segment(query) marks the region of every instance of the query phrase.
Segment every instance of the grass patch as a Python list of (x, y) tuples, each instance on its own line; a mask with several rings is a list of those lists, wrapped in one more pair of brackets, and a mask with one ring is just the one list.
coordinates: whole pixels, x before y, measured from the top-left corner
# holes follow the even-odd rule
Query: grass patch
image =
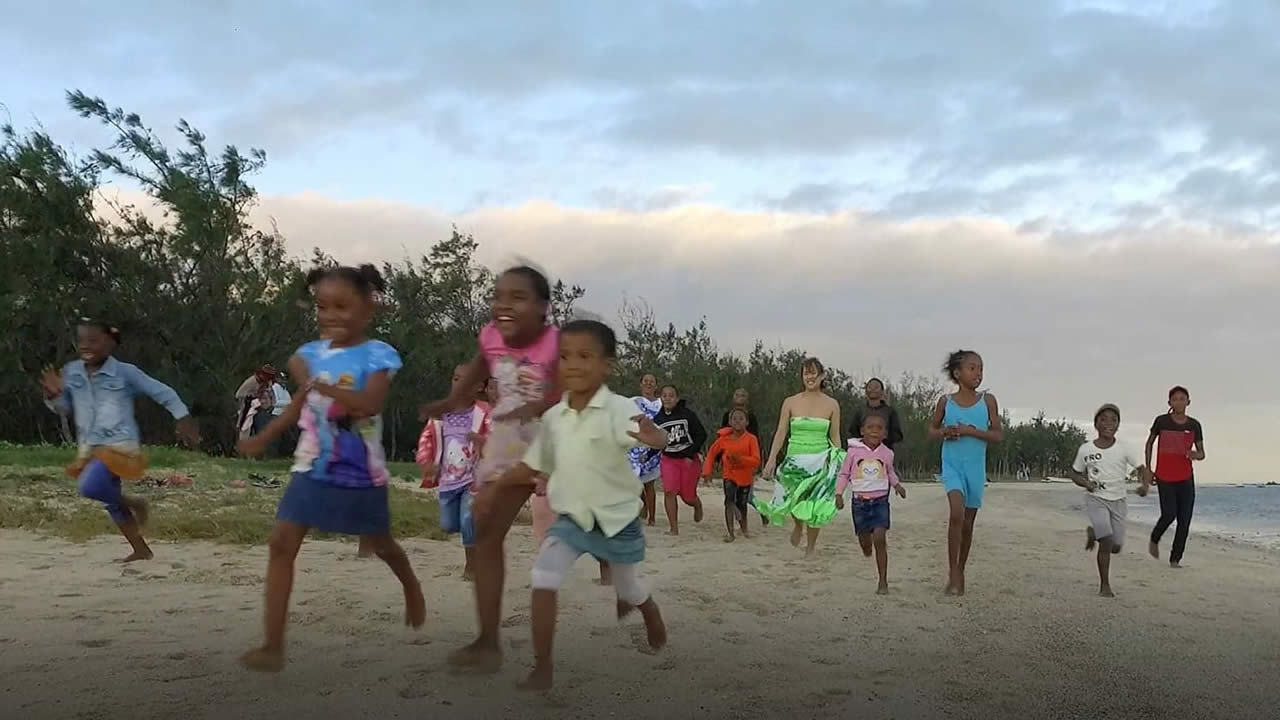
[[(178, 472), (195, 478), (193, 485), (183, 488), (158, 488), (144, 485), (127, 485), (126, 493), (147, 498), (153, 507), (145, 533), (149, 540), (201, 540), (242, 545), (265, 543), (272, 530), (276, 508), (284, 489), (234, 488), (230, 483), (254, 473), (288, 482), (291, 460), (258, 461), (218, 458), (172, 448), (158, 447), (145, 450), (149, 460), (147, 475), (158, 477)], [(0, 443), (0, 528), (28, 530), (81, 542), (99, 536), (119, 533), (99, 503), (79, 497), (75, 481), (63, 471), (74, 457), (74, 449), (50, 446), (19, 447)], [(434, 497), (407, 489), (418, 481), (417, 467), (409, 463), (391, 463), (393, 478), (390, 498), (393, 534), (397, 537), (446, 538), (439, 526), (439, 507)]]

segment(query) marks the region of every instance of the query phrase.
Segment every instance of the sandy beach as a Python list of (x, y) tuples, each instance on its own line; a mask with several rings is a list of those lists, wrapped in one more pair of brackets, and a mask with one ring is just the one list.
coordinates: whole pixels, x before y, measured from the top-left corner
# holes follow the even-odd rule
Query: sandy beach
[(496, 676), (454, 676), (444, 664), (445, 653), (469, 639), (475, 629), (471, 587), (460, 579), (461, 552), (454, 542), (409, 541), (406, 545), (427, 589), (428, 625), (418, 633), (402, 627), (401, 595), (392, 574), (377, 560), (357, 560), (354, 543), (309, 542), (299, 559), (289, 637), (290, 663), (282, 675), (247, 674), (234, 663), (238, 654), (259, 641), (264, 550), (198, 543), (156, 544), (156, 560), (124, 567), (110, 563), (125, 550), (119, 538), (80, 545), (20, 532), (0, 534), (0, 708), (8, 718), (424, 718), (754, 718), (773, 717), (1266, 718), (1280, 706), (1280, 574), (1275, 553), (1193, 534), (1182, 571), (1146, 556), (1145, 528), (1132, 527), (1130, 544), (1112, 566), (1116, 600), (1097, 598), (1095, 559), (1085, 552), (1079, 491), (1062, 485), (991, 485), (979, 520), (965, 598), (943, 598), (945, 503), (938, 485), (915, 484), (907, 501), (895, 500), (890, 545), (891, 596), (876, 597), (874, 564), (859, 553), (843, 513), (821, 538), (819, 558), (805, 563), (777, 527), (733, 544), (723, 544), (720, 494), (706, 489), (707, 520), (695, 527), (686, 508), (682, 537), (651, 531), (647, 572), (672, 634), (668, 649), (647, 655), (639, 619), (616, 623), (611, 591), (593, 584), (594, 565), (584, 559), (562, 594), (556, 651), (558, 686), (546, 696), (520, 694), (512, 686), (529, 668), (528, 573), (532, 555), (529, 527), (516, 527), (508, 541), (507, 666)]

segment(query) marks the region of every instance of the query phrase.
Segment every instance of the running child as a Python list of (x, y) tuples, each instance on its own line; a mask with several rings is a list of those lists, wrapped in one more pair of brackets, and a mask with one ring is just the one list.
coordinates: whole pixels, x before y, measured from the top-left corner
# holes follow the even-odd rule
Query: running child
[(698, 494), (698, 485), (702, 470), (701, 453), (707, 437), (705, 429), (695, 412), (689, 409), (674, 385), (668, 384), (663, 387), (661, 393), (662, 408), (652, 421), (666, 432), (668, 439), (660, 461), (660, 470), (664, 496), (664, 507), (669, 523), (669, 535), (679, 535), (679, 500), (694, 508), (694, 523), (701, 523), (705, 511)]
[(876, 593), (880, 595), (888, 594), (887, 571), (887, 532), (890, 527), (890, 508), (889, 495), (891, 487), (901, 498), (906, 499), (906, 489), (900, 482), (894, 466), (894, 452), (885, 441), (889, 426), (882, 414), (869, 414), (864, 417), (858, 433), (861, 439), (850, 442), (847, 454), (839, 472), (835, 500), (837, 509), (844, 509), (844, 490), (851, 485), (853, 490), (852, 513), (855, 532), (864, 556), (869, 558), (874, 551), (879, 579)]
[[(731, 408), (722, 415), (721, 429), (730, 427), (730, 415), (735, 410), (741, 409), (747, 413), (746, 431), (757, 438), (758, 443), (761, 438), (758, 419), (749, 406), (750, 397), (747, 388), (736, 388), (733, 394)], [(754, 483), (749, 490), (749, 504), (754, 505)], [(769, 522), (765, 514), (760, 515), (762, 525), (768, 526)]]
[(522, 463), (503, 474), (498, 486), (528, 488), (536, 484), (538, 476), (547, 477), (548, 502), (557, 514), (533, 566), (531, 607), (535, 668), (519, 687), (531, 690), (548, 690), (553, 684), (552, 646), (557, 612), (557, 593), (574, 562), (583, 554), (589, 554), (612, 567), (619, 620), (638, 607), (644, 619), (650, 647), (657, 649), (666, 643), (666, 630), (659, 609), (638, 574), (646, 549), (636, 498), (639, 482), (628, 461), (628, 451), (640, 444), (662, 449), (669, 436), (636, 408), (632, 400), (613, 394), (605, 384), (616, 356), (617, 339), (611, 328), (595, 320), (576, 320), (565, 325), (560, 334), (560, 379), (565, 390), (564, 399), (544, 415), (542, 424)]
[[(447, 534), (460, 533), (465, 557), (463, 580), (474, 580), (474, 524), (472, 506), (475, 491), (474, 478), (474, 466), (489, 425), (489, 405), (481, 400), (476, 400), (470, 407), (458, 412), (445, 413), (442, 418), (428, 420), (420, 437), (416, 455), (417, 462), (423, 469), (422, 488), (438, 488), (441, 529)], [(457, 366), (452, 381), (454, 387), (462, 382), (466, 366)], [(476, 397), (480, 397), (484, 391), (482, 386), (476, 386)]]
[(747, 430), (748, 418), (747, 412), (742, 409), (735, 409), (730, 412), (730, 427), (719, 430), (719, 435), (707, 453), (703, 473), (703, 478), (709, 478), (717, 460), (721, 461), (725, 503), (726, 543), (735, 542), (735, 518), (744, 538), (749, 538), (747, 515), (755, 473), (761, 463), (761, 455), (757, 438)]
[(269, 546), (264, 613), (265, 643), (241, 656), (240, 663), (250, 670), (277, 672), (285, 664), (284, 637), (296, 557), (309, 530), (359, 536), (369, 549), (388, 565), (404, 587), (405, 624), (417, 629), (425, 623), (425, 602), (419, 582), (402, 547), (391, 536), (387, 486), (390, 478), (382, 445), (382, 412), (393, 376), (403, 365), (397, 351), (386, 343), (368, 338), (366, 333), (375, 309), (375, 293), (384, 290), (383, 278), (371, 264), (359, 268), (337, 267), (312, 270), (306, 280), (314, 295), (317, 322), (322, 339), (301, 345), (289, 361), (290, 376), (305, 382), (283, 414), (272, 421), (262, 433), (239, 441), (240, 452), (247, 456), (260, 456), (270, 443), (296, 423), (301, 432), (290, 481), (280, 501)]
[(1120, 411), (1116, 405), (1108, 403), (1101, 406), (1095, 413), (1094, 424), (1098, 438), (1082, 445), (1078, 451), (1070, 472), (1071, 480), (1086, 490), (1085, 508), (1091, 524), (1086, 531), (1086, 550), (1091, 551), (1097, 545), (1097, 564), (1100, 580), (1099, 594), (1103, 597), (1115, 597), (1109, 579), (1111, 556), (1120, 552), (1124, 542), (1127, 511), (1125, 482), (1136, 470), (1141, 472), (1141, 484), (1137, 491), (1139, 497), (1147, 494), (1150, 482), (1150, 474), (1138, 454), (1128, 444), (1117, 440), (1116, 435), (1120, 422)]
[(66, 363), (60, 371), (46, 366), (40, 380), (47, 407), (61, 415), (73, 415), (78, 443), (77, 458), (66, 468), (68, 475), (78, 479), (78, 491), (81, 496), (101, 502), (133, 550), (120, 563), (152, 559), (153, 553), (140, 532), (148, 519), (148, 504), (143, 498), (124, 495), (121, 480), (135, 481), (141, 478), (147, 462), (141, 452), (141, 437), (134, 415), (134, 397), (145, 394), (163, 407), (175, 418), (177, 439), (191, 447), (198, 447), (200, 440), (199, 429), (175, 390), (148, 376), (134, 365), (117, 360), (113, 354), (121, 339), (120, 330), (104, 322), (82, 318), (75, 332), (79, 359)]
[(960, 350), (950, 354), (942, 369), (957, 386), (957, 391), (939, 399), (930, 421), (929, 437), (942, 439), (942, 479), (949, 503), (948, 544), (949, 575), (945, 595), (963, 595), (965, 590), (965, 569), (970, 551), (977, 511), (981, 508), (986, 480), (986, 451), (988, 444), (1000, 442), (1003, 438), (998, 402), (993, 394), (979, 390), (983, 380), (983, 360), (975, 351)]
[[(474, 472), (477, 495), (472, 506), (476, 531), (473, 557), (479, 634), (473, 642), (449, 654), (447, 663), (480, 672), (496, 672), (501, 668), (500, 624), (505, 567), (504, 540), (518, 513), (532, 497), (534, 529), (538, 545), (556, 517), (545, 496), (535, 496), (532, 488), (524, 485), (500, 485), (492, 482), (519, 464), (538, 431), (541, 416), (561, 398), (557, 379), (559, 329), (549, 322), (551, 291), (545, 274), (524, 264), (507, 270), (498, 277), (491, 306), (492, 321), (479, 332), (477, 354), (466, 366), (465, 376), (446, 399), (422, 407), (419, 414), (423, 419), (462, 409), (473, 403), (472, 387), (490, 376), (497, 389), (497, 400), (493, 407), (489, 431)], [(609, 582), (607, 565), (601, 564), (601, 583)]]
[[(660, 470), (661, 452), (647, 447), (636, 447), (631, 450), (629, 456), (633, 469), (644, 485), (641, 494), (644, 506), (644, 511), (649, 527), (656, 524), (656, 497), (655, 482), (661, 475)], [(662, 408), (662, 403), (658, 395), (657, 381), (654, 375), (645, 373), (640, 382), (640, 395), (632, 398), (637, 407), (646, 417), (653, 419)]]
[(1179, 569), (1184, 552), (1194, 508), (1195, 494), (1193, 463), (1205, 459), (1203, 432), (1200, 423), (1185, 412), (1190, 403), (1189, 391), (1185, 387), (1176, 386), (1168, 392), (1169, 411), (1154, 420), (1145, 448), (1146, 467), (1152, 467), (1153, 449), (1157, 451), (1154, 469), (1161, 514), (1153, 529), (1149, 544), (1149, 552), (1153, 558), (1159, 558), (1159, 542), (1171, 523), (1176, 521), (1177, 525), (1169, 560), (1171, 567)]

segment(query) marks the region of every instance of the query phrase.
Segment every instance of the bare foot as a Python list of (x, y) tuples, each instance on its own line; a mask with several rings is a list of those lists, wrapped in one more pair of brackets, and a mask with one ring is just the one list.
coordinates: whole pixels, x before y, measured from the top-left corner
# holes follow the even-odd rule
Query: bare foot
[(790, 540), (792, 546), (799, 548), (803, 535), (803, 527), (799, 525), (796, 525), (792, 532)]
[(1115, 594), (1114, 593), (1109, 585), (1101, 585), (1099, 593), (1100, 596), (1106, 598), (1114, 598)]
[(118, 563), (130, 563), (138, 561), (153, 559), (154, 553), (149, 549), (142, 551), (135, 551), (129, 555), (116, 561)]
[(1182, 569), (1180, 562), (1176, 561), (1170, 561), (1170, 567), (1174, 569)]
[(723, 542), (726, 543), (733, 543), (735, 540), (735, 536), (731, 534), (724, 535)]
[(553, 669), (548, 665), (538, 664), (533, 670), (526, 679), (517, 683), (517, 688), (524, 691), (539, 692), (544, 692), (550, 690), (553, 685)]
[(955, 596), (965, 596), (965, 581), (962, 575), (955, 586)]
[(704, 515), (704, 508), (701, 502), (700, 502), (694, 506), (694, 522), (699, 524), (702, 520)]
[(812, 546), (806, 547), (804, 558), (807, 560), (811, 560), (816, 558), (816, 548)]
[(648, 645), (655, 651), (665, 647), (667, 640), (667, 631), (657, 604), (651, 598), (639, 607), (644, 618), (646, 627)]
[(1156, 559), (1160, 557), (1158, 544), (1154, 542), (1149, 542), (1148, 551), (1151, 556)]
[(420, 628), (425, 622), (425, 601), (420, 584), (415, 583), (411, 588), (405, 588), (405, 601), (406, 605), (405, 624), (415, 629)]
[(670, 528), (666, 534), (670, 536), (678, 536), (679, 532), (678, 528)]
[(1092, 551), (1096, 544), (1096, 537), (1094, 529), (1091, 526), (1086, 529), (1086, 537), (1087, 539), (1085, 547), (1086, 551)]
[(466, 582), (474, 582), (475, 576), (474, 569), (469, 566), (465, 567), (462, 575), (462, 579)]
[(949, 596), (954, 596), (957, 594), (953, 583), (948, 583), (944, 591), (944, 595)]
[(479, 673), (491, 674), (499, 671), (503, 660), (500, 648), (482, 645), (477, 641), (449, 653), (446, 659), (447, 664), (456, 668), (463, 668)]
[(655, 526), (656, 522), (656, 520), (651, 518), (647, 521), (647, 525), (651, 527)]
[(740, 531), (741, 538), (742, 537), (746, 539), (750, 539), (751, 537), (750, 533), (745, 528)]
[(280, 672), (284, 666), (284, 656), (282, 651), (269, 649), (264, 647), (248, 651), (239, 658), (240, 665), (246, 669), (259, 672)]
[(878, 595), (889, 595), (889, 589), (887, 583), (882, 582), (878, 586), (876, 593)]
[(616, 605), (617, 619), (620, 621), (630, 615), (635, 609), (635, 607), (628, 603), (622, 600), (617, 600)]

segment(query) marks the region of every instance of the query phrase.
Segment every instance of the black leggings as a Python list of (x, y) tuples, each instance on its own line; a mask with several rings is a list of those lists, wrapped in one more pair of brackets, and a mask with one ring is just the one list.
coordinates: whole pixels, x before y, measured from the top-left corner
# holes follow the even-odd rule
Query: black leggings
[(1170, 562), (1180, 562), (1184, 553), (1195, 502), (1195, 487), (1193, 478), (1186, 481), (1177, 483), (1158, 482), (1157, 487), (1159, 498), (1161, 514), (1153, 529), (1151, 541), (1158, 544), (1165, 531), (1176, 519), (1176, 527), (1173, 544), (1169, 556)]

